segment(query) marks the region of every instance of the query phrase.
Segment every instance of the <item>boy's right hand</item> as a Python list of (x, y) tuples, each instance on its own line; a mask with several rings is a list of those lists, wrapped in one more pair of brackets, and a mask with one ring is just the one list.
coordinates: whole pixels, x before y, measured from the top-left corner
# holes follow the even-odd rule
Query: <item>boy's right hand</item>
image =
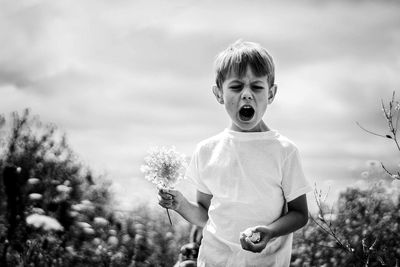
[(177, 190), (172, 189), (160, 188), (158, 192), (159, 205), (165, 208), (170, 209), (177, 211), (182, 206), (180, 205), (184, 202), (185, 198), (182, 193)]

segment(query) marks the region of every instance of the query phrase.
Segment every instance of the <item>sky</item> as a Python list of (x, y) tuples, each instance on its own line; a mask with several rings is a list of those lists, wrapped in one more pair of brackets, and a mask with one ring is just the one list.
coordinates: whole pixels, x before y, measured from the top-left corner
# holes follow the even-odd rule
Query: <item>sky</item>
[[(67, 136), (69, 143), (82, 162), (99, 174), (103, 174), (113, 181), (113, 190), (122, 207), (128, 208), (138, 201), (156, 203), (156, 190), (143, 177), (139, 170), (148, 149), (152, 146), (173, 146), (190, 157), (198, 142), (221, 131), (229, 125), (229, 119), (222, 106), (217, 103), (211, 91), (214, 81), (213, 62), (217, 53), (236, 40), (241, 39), (261, 43), (270, 53), (275, 60), (278, 92), (273, 104), (269, 106), (264, 119), (267, 125), (293, 140), (299, 148), (305, 172), (310, 181), (326, 191), (331, 186), (331, 197), (348, 186), (369, 178), (360, 176), (375, 159), (391, 165), (398, 165), (398, 152), (390, 141), (367, 134), (355, 124), (359, 122), (368, 129), (386, 134), (385, 121), (381, 113), (380, 99), (389, 100), (394, 90), (398, 90), (400, 85), (400, 1), (346, 1), (310, 0), (290, 1), (232, 0), (212, 1), (176, 0), (170, 1), (154, 0), (148, 1), (106, 0), (70, 1), (0, 1), (0, 113), (5, 115), (28, 108), (44, 122), (55, 123)], [(193, 189), (183, 183), (181, 190), (191, 198)]]

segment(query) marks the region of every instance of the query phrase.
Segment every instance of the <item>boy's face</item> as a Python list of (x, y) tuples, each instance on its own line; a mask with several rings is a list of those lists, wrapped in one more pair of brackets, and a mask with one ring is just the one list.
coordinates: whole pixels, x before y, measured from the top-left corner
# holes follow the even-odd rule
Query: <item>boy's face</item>
[(223, 83), (221, 89), (214, 85), (213, 91), (219, 103), (224, 104), (226, 110), (232, 121), (231, 128), (233, 130), (243, 132), (257, 132), (269, 130), (262, 119), (269, 103), (271, 104), (276, 93), (276, 85), (269, 87), (268, 84), (267, 76), (256, 77), (252, 72), (251, 68), (247, 67), (246, 73), (243, 77), (239, 77), (234, 73), (230, 73)]

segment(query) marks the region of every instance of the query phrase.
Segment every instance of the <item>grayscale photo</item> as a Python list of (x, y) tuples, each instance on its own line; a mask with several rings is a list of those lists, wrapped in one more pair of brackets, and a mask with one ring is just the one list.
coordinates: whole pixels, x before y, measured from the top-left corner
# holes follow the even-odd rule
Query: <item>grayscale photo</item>
[(400, 0), (283, 0), (224, 0), (218, 1), (162, 0), (86, 0), (0, 0), (0, 267), (120, 267), (290, 267), (400, 267), (400, 27)]

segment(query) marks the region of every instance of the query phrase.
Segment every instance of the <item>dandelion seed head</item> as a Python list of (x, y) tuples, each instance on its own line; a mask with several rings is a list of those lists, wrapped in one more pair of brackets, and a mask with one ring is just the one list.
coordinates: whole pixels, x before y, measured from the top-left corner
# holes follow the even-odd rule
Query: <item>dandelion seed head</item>
[(180, 180), (184, 178), (184, 173), (186, 166), (185, 155), (180, 153), (176, 151), (175, 147), (168, 148), (166, 147), (157, 148), (159, 147), (154, 147), (149, 150), (148, 155), (144, 159), (144, 163), (140, 169), (142, 173), (144, 173), (146, 179), (158, 186), (170, 188), (174, 187), (176, 183)]

